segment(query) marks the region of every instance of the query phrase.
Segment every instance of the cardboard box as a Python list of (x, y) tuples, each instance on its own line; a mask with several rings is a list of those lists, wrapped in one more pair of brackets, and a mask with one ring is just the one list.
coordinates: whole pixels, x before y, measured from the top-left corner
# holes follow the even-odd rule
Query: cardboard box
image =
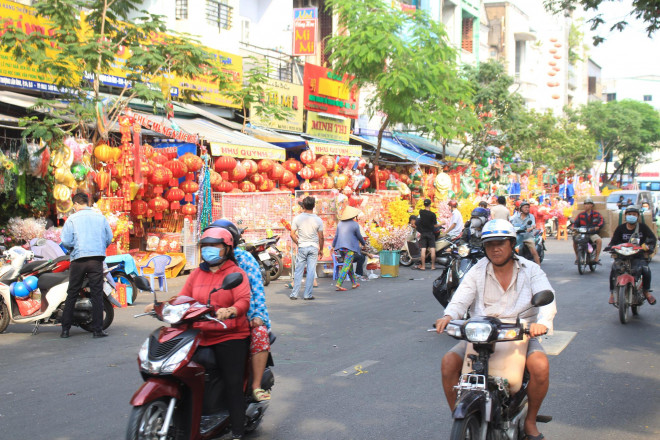
[[(605, 221), (605, 227), (602, 229), (607, 231), (607, 235), (599, 234), (603, 237), (611, 237), (615, 229), (621, 224), (625, 221), (625, 211), (621, 210), (613, 210), (607, 211), (608, 217)], [(643, 212), (642, 223), (649, 227), (657, 237), (657, 232), (655, 224), (653, 221), (651, 211)]]
[(585, 199), (589, 197), (590, 198), (596, 203), (606, 203), (606, 201), (608, 196), (602, 195), (594, 195), (592, 196), (583, 196), (576, 198), (576, 204), (582, 204)]
[[(608, 220), (608, 216), (607, 212), (606, 203), (602, 202), (595, 202), (593, 210), (599, 212), (603, 217), (606, 224)], [(572, 223), (576, 220), (578, 215), (585, 210), (586, 210), (586, 206), (582, 203), (574, 205), (574, 209), (571, 217)]]

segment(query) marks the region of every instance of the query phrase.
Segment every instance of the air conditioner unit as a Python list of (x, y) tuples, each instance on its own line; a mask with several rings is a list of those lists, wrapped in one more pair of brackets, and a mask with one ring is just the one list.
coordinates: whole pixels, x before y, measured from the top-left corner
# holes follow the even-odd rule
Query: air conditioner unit
[(248, 19), (243, 18), (241, 21), (241, 41), (245, 43), (249, 43), (250, 41), (250, 25), (251, 21)]

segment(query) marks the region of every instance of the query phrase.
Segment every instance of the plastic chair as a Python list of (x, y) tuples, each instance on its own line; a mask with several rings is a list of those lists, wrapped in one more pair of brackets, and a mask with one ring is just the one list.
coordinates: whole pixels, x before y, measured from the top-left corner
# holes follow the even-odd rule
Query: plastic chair
[(341, 258), (341, 254), (337, 251), (333, 251), (332, 253), (333, 267), (333, 280), (337, 280), (338, 279), (340, 270), (342, 269), (345, 263), (343, 261), (339, 261)]
[[(150, 284), (152, 291), (154, 288), (154, 278), (157, 278), (159, 282), (159, 290), (167, 292), (167, 284), (165, 272), (166, 267), (172, 260), (171, 256), (165, 255), (158, 255), (149, 259), (144, 266), (140, 266), (140, 275), (148, 277), (150, 280)], [(153, 273), (148, 274), (144, 274), (143, 269), (149, 266), (152, 261), (154, 268)]]
[(567, 240), (567, 225), (565, 224), (558, 226), (557, 236), (557, 240)]

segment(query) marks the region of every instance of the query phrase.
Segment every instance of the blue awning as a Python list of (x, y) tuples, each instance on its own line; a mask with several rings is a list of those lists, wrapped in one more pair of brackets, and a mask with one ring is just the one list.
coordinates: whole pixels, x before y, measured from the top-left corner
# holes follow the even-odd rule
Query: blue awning
[[(421, 154), (405, 147), (395, 139), (383, 136), (381, 144), (381, 151), (385, 153), (423, 165), (438, 167), (441, 165), (427, 153), (423, 153)], [(375, 148), (376, 148), (378, 140), (377, 136), (359, 135), (358, 137), (369, 142)]]

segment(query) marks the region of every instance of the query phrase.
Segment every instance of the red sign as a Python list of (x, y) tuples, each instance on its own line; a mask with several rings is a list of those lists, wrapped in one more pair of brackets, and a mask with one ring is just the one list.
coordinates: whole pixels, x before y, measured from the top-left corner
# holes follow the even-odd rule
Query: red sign
[(349, 89), (348, 82), (350, 81), (346, 75), (343, 79), (327, 68), (307, 63), (305, 65), (303, 82), (304, 88), (304, 109), (309, 111), (333, 114), (343, 116), (354, 119), (358, 119), (358, 91), (356, 86)]
[(181, 141), (191, 143), (198, 143), (199, 137), (195, 134), (189, 134), (181, 130), (176, 130), (163, 124), (154, 121), (140, 114), (136, 113), (132, 115), (135, 118), (135, 122), (148, 129), (164, 135), (167, 137)]
[(316, 54), (316, 37), (317, 19), (295, 19), (293, 28), (293, 56), (307, 56)]

